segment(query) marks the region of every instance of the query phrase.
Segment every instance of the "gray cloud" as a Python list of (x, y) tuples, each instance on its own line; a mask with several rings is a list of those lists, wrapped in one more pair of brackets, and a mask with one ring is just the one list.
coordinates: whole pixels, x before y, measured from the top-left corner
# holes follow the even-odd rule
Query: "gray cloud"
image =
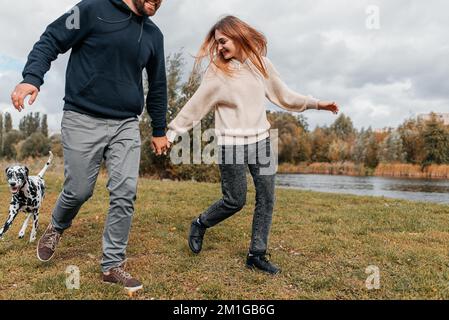
[[(228, 14), (237, 15), (266, 34), (269, 41), (269, 56), (289, 86), (294, 90), (323, 99), (336, 100), (341, 106), (343, 112), (351, 117), (357, 127), (373, 127), (396, 126), (410, 116), (431, 111), (449, 112), (449, 85), (445, 78), (449, 73), (448, 53), (449, 47), (447, 43), (449, 24), (446, 17), (449, 4), (442, 0), (420, 1), (416, 0), (376, 1), (332, 0), (302, 1), (280, 0), (275, 2), (266, 0), (249, 1), (239, 0), (166, 0), (154, 20), (165, 34), (167, 55), (184, 48), (189, 68), (194, 60), (188, 55), (194, 55), (211, 25), (221, 16)], [(0, 0), (2, 9), (0, 23), (0, 29), (9, 31), (0, 34), (0, 111), (12, 110), (8, 97), (14, 84), (21, 80), (19, 67), (25, 63), (28, 52), (48, 24), (77, 2), (70, 0), (50, 1), (46, 0), (22, 1)], [(49, 113), (50, 130), (58, 131), (62, 112), (67, 54), (54, 63), (37, 102), (30, 110)], [(380, 30), (366, 29), (367, 5), (377, 5), (380, 10)], [(333, 115), (315, 111), (304, 113), (311, 126), (329, 124), (335, 119)], [(21, 116), (13, 112), (15, 121)]]

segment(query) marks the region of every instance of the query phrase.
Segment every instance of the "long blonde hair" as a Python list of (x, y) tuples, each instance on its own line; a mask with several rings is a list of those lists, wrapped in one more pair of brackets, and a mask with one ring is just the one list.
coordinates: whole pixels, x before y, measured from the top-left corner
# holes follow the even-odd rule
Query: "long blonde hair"
[(211, 65), (213, 64), (227, 75), (232, 76), (232, 70), (229, 63), (218, 51), (219, 44), (215, 39), (215, 32), (218, 30), (233, 41), (238, 51), (243, 52), (262, 75), (266, 78), (268, 78), (268, 74), (262, 58), (267, 55), (267, 39), (263, 34), (235, 16), (226, 16), (218, 21), (209, 31), (200, 49), (195, 61), (194, 70), (199, 70), (203, 59), (209, 57)]

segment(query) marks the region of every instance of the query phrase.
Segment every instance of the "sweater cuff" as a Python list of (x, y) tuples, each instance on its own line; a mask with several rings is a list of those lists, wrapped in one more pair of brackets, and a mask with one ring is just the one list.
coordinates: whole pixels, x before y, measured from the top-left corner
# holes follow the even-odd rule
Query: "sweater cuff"
[(23, 81), (20, 83), (23, 83), (30, 84), (34, 86), (40, 91), (40, 88), (43, 83), (43, 81), (38, 77), (31, 74), (26, 74)]
[(174, 131), (172, 130), (168, 130), (167, 135), (168, 141), (171, 143), (173, 143), (175, 140), (178, 134)]
[(311, 97), (310, 95), (308, 98), (308, 104), (307, 102), (308, 106), (307, 109), (319, 110), (318, 109), (318, 102), (321, 100)]
[(164, 127), (162, 128), (153, 128), (153, 137), (162, 137), (166, 136), (166, 128)]

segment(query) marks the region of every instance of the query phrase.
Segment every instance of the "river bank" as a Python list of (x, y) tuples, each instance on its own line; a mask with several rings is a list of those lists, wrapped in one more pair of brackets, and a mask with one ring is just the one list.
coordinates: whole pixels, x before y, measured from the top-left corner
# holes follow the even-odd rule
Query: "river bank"
[(337, 163), (312, 163), (310, 164), (304, 163), (296, 165), (288, 164), (283, 164), (279, 165), (278, 173), (291, 174), (320, 174), (335, 175), (358, 176), (367, 176), (390, 177), (404, 178), (427, 179), (449, 179), (449, 165), (431, 165), (423, 168), (419, 165), (395, 163), (397, 164), (379, 164), (374, 170), (366, 167), (362, 164), (356, 164), (352, 162), (341, 162)]

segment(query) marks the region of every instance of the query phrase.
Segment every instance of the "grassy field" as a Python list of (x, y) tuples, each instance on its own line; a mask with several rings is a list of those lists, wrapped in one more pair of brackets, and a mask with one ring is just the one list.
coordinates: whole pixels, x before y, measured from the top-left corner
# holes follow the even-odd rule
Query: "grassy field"
[[(277, 201), (270, 243), (271, 259), (283, 269), (283, 274), (273, 277), (245, 269), (244, 261), (249, 243), (255, 190), (250, 187), (247, 207), (236, 216), (206, 233), (204, 251), (197, 257), (190, 253), (186, 240), (191, 219), (220, 197), (220, 185), (183, 182), (164, 182), (141, 179), (134, 221), (128, 251), (129, 260), (128, 269), (143, 281), (146, 290), (133, 299), (419, 299), (449, 299), (449, 206), (366, 197), (359, 197), (280, 189), (276, 191)], [(108, 205), (108, 195), (105, 186), (107, 177), (101, 176), (98, 182), (94, 197), (83, 207), (72, 228), (65, 233), (54, 260), (48, 264), (42, 264), (36, 260), (35, 245), (16, 238), (24, 216), (19, 217), (11, 230), (0, 243), (0, 299), (129, 299), (119, 287), (104, 285), (101, 281), (99, 269), (103, 225)], [(60, 165), (56, 165), (47, 175), (48, 192), (41, 214), (40, 236), (49, 221), (50, 213), (63, 181)], [(81, 286), (79, 290), (67, 290), (65, 283), (65, 269), (71, 265), (79, 266), (81, 274)], [(380, 290), (367, 290), (365, 268), (375, 264), (380, 270)], [(0, 215), (1, 223), (6, 217), (10, 195), (5, 182), (0, 185), (0, 199), (5, 205)], [(35, 168), (41, 168), (41, 163), (35, 163)]]

